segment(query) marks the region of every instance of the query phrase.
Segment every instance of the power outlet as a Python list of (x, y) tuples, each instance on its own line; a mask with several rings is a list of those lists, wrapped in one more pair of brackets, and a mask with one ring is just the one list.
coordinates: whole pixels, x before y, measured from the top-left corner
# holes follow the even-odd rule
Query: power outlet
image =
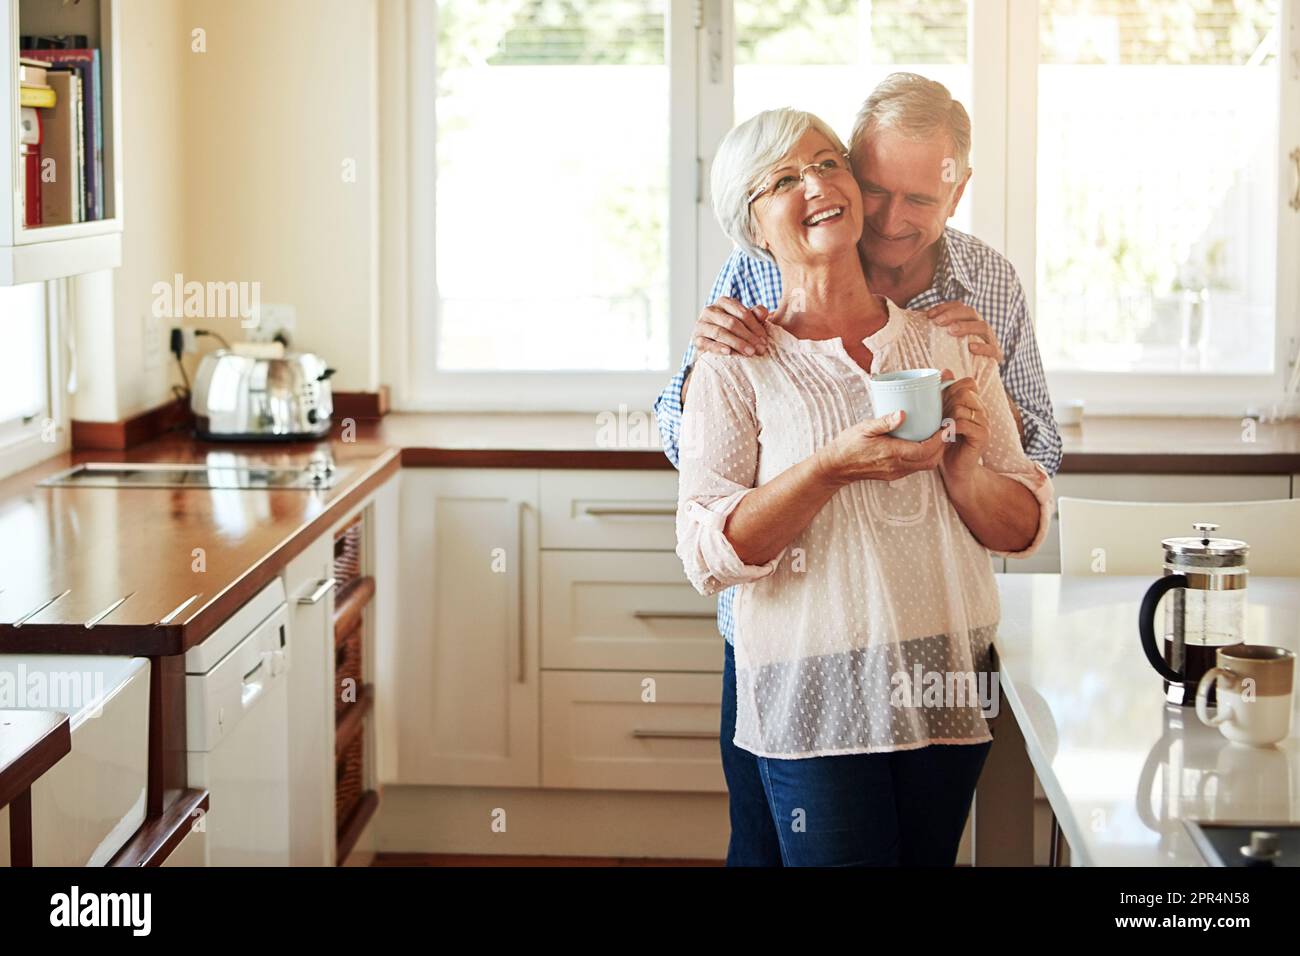
[(245, 337), (251, 342), (270, 342), (281, 336), (292, 345), (296, 319), (296, 310), (292, 305), (286, 304), (260, 303), (251, 320), (251, 327), (245, 329)]
[(182, 355), (193, 354), (199, 352), (197, 330), (190, 328), (172, 327), (170, 335), (168, 349), (174, 353), (176, 346), (176, 335), (180, 336), (180, 351)]

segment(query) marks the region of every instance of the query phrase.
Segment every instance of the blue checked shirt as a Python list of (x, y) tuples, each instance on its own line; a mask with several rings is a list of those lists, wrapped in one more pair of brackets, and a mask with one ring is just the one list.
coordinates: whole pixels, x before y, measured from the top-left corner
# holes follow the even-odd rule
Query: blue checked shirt
[[(1022, 413), (1026, 455), (1043, 466), (1049, 475), (1056, 475), (1062, 456), (1062, 441), (1054, 419), (1051, 402), (1030, 315), (1022, 288), (1011, 262), (979, 239), (949, 227), (945, 232), (938, 266), (932, 286), (905, 304), (907, 309), (923, 311), (946, 301), (960, 300), (970, 306), (991, 326), (1005, 355), (999, 371), (1005, 388)], [(774, 263), (751, 257), (736, 249), (725, 263), (710, 292), (709, 303), (727, 295), (748, 307), (760, 304), (775, 312), (783, 292), (779, 270)], [(654, 408), (666, 455), (676, 468), (679, 464), (678, 444), (682, 414), (682, 386), (695, 359), (696, 347), (689, 343), (681, 367), (655, 401)], [(735, 588), (728, 588), (719, 595), (717, 614), (719, 631), (728, 642), (733, 641), (734, 621), (732, 610)]]

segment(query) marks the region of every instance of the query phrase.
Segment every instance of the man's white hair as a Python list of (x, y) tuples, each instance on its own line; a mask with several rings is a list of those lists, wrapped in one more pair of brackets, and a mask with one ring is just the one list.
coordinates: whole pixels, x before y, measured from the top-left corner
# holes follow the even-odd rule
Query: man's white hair
[(948, 136), (952, 145), (956, 182), (961, 182), (969, 168), (971, 137), (970, 119), (963, 105), (952, 97), (948, 89), (942, 84), (914, 73), (897, 72), (888, 76), (873, 90), (857, 114), (851, 138), (852, 155), (857, 159), (865, 137), (878, 130), (892, 130), (911, 140), (927, 140), (942, 132)]
[(774, 166), (787, 155), (806, 131), (813, 129), (824, 135), (839, 153), (846, 152), (845, 146), (830, 126), (813, 114), (789, 107), (761, 112), (736, 126), (724, 137), (717, 150), (711, 167), (711, 188), (713, 208), (719, 224), (727, 236), (749, 255), (774, 262), (773, 256), (756, 244), (752, 213), (748, 198)]

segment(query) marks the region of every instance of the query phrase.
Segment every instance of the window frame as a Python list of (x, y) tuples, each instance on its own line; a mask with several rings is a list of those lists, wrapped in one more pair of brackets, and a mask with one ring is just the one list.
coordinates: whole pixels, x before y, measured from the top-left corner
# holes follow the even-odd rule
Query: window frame
[[(11, 425), (0, 431), (0, 480), (69, 449), (70, 442), (67, 424), (68, 407), (61, 384), (64, 380), (65, 366), (64, 358), (69, 311), (67, 299), (69, 293), (65, 279), (45, 282), (45, 341), (46, 387), (43, 414), (39, 414), (30, 421), (15, 427)], [(45, 441), (47, 424), (53, 422), (55, 441)]]
[[(436, 227), (433, 217), (404, 214), (384, 225), (381, 243), (395, 248), (409, 242), (406, 260), (396, 280), (405, 287), (393, 296), (397, 310), (381, 306), (386, 332), (405, 347), (384, 350), (382, 367), (393, 388), (395, 406), (409, 411), (602, 411), (624, 404), (648, 408), (678, 366), (677, 343), (685, 342), (698, 310), (696, 298), (698, 251), (697, 205), (700, 174), (697, 162), (697, 6), (694, 0), (666, 0), (665, 57), (669, 75), (668, 341), (665, 369), (646, 371), (463, 371), (434, 369), (438, 329), (436, 269)], [(382, 48), (405, 50), (405, 76), (380, 77), (380, 88), (405, 86), (405, 97), (380, 96), (381, 136), (396, 135), (405, 145), (403, 160), (389, 167), (395, 195), (404, 179), (410, 209), (434, 209), (436, 193), (436, 157), (437, 0), (407, 0), (381, 15), (380, 30)], [(399, 201), (383, 203), (388, 211)]]

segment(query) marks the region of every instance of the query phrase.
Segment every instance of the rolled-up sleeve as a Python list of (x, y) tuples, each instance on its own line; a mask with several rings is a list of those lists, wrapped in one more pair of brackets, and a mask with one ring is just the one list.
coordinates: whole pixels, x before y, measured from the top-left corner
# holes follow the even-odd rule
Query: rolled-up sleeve
[(771, 561), (761, 565), (745, 565), (724, 533), (727, 520), (746, 495), (754, 490), (758, 468), (759, 434), (753, 390), (744, 375), (729, 368), (729, 363), (740, 361), (707, 354), (698, 357), (692, 379), (690, 404), (682, 416), (679, 450), (679, 496), (676, 522), (677, 550), (689, 582), (703, 595), (710, 595), (730, 586), (760, 579), (774, 572), (788, 549), (783, 548)]
[(1022, 447), (1017, 429), (1001, 380), (993, 363), (989, 360), (977, 359), (974, 376), (980, 397), (988, 415), (990, 436), (982, 456), (984, 466), (1024, 485), (1033, 493), (1038, 505), (1038, 526), (1034, 537), (1026, 548), (1016, 551), (1002, 551), (990, 549), (992, 554), (1012, 558), (1024, 558), (1034, 553), (1042, 543), (1049, 529), (1054, 509), (1054, 491), (1050, 476), (1041, 464), (1029, 458)]

